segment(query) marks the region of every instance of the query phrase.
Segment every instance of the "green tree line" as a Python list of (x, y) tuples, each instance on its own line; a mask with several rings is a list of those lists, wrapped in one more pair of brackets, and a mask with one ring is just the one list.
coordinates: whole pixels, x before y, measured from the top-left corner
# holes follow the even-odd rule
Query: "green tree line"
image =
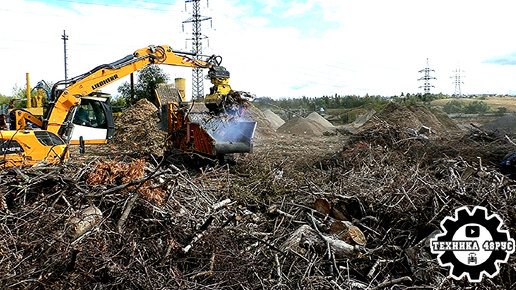
[(364, 97), (353, 95), (342, 96), (338, 95), (333, 96), (311, 97), (304, 96), (300, 98), (284, 99), (280, 99), (276, 100), (269, 97), (263, 97), (259, 98), (254, 102), (255, 106), (262, 109), (275, 107), (287, 110), (295, 110), (302, 109), (308, 111), (315, 111), (321, 108), (325, 110), (332, 109), (340, 109), (344, 108), (349, 109), (366, 106), (370, 106), (371, 108), (384, 106), (388, 102), (385, 98), (378, 96), (371, 96), (367, 95)]

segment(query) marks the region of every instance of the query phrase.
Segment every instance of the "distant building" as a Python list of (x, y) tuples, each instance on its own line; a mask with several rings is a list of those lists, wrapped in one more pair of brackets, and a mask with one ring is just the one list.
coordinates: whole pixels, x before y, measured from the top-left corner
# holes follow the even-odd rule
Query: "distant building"
[(471, 94), (463, 96), (465, 97), (470, 97), (474, 98), (479, 97), (495, 97), (499, 95), (496, 94), (489, 93), (485, 94)]

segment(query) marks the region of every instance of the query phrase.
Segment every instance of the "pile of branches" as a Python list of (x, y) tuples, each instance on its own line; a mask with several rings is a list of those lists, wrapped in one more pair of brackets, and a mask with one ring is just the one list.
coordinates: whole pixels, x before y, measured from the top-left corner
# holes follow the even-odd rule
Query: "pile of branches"
[[(153, 164), (140, 160), (131, 161), (110, 160), (93, 162), (77, 167), (3, 170), (0, 182), (0, 234), (3, 238), (0, 242), (0, 284), (10, 288), (112, 288), (137, 289), (146, 288), (197, 289), (204, 287), (214, 289), (248, 289), (311, 285), (316, 288), (327, 284), (321, 270), (312, 267), (322, 261), (321, 251), (298, 253), (282, 246), (302, 223), (320, 223), (324, 217), (304, 205), (286, 204), (246, 204), (241, 202), (241, 177), (227, 166), (208, 166), (195, 172), (169, 164)], [(320, 247), (321, 241), (315, 236), (311, 247)], [(297, 248), (295, 238), (288, 248)], [(352, 248), (351, 254), (356, 255), (359, 248)]]
[(83, 169), (60, 168), (43, 170), (15, 170), (2, 172), (0, 199), (0, 235), (5, 238), (0, 240), (0, 284), (12, 288), (77, 288), (120, 287), (134, 289), (162, 287), (195, 289), (201, 286), (235, 288), (239, 285), (252, 288), (257, 282), (254, 273), (266, 273), (262, 267), (269, 267), (265, 261), (254, 264), (244, 249), (257, 241), (246, 233), (258, 230), (247, 223), (256, 220), (257, 216), (231, 199), (227, 186), (230, 181), (227, 169), (221, 167), (207, 169), (197, 176), (190, 176), (189, 172), (173, 165), (151, 164), (138, 160), (126, 164), (120, 161), (105, 161), (84, 165)]
[[(502, 218), (512, 238), (516, 236), (516, 183), (479, 159), (463, 158), (459, 150), (447, 148), (448, 141), (433, 139), (426, 141), (413, 136), (403, 128), (378, 123), (368, 131), (357, 136), (339, 152), (320, 158), (308, 155), (316, 150), (305, 149), (307, 156), (295, 164), (284, 152), (267, 151), (237, 158), (235, 166), (213, 164), (187, 170), (179, 164), (138, 160), (104, 160), (73, 167), (4, 170), (0, 176), (0, 237), (0, 276), (0, 285), (10, 288), (65, 288), (264, 289), (402, 289), (414, 287), (434, 289), (462, 288), (472, 286), (465, 279), (458, 281), (448, 277), (448, 269), (439, 266), (435, 255), (430, 254), (429, 239), (440, 231), (440, 222), (461, 206), (481, 205)], [(497, 276), (473, 285), (481, 289), (511, 289), (516, 287), (516, 259), (513, 255)], [(438, 151), (459, 153), (438, 155)]]
[[(356, 271), (364, 278), (361, 282), (368, 286), (394, 279), (406, 279), (404, 285), (415, 285), (433, 288), (459, 288), (468, 286), (466, 278), (457, 281), (447, 277), (449, 271), (439, 267), (435, 256), (430, 253), (429, 240), (441, 231), (440, 222), (447, 216), (452, 216), (455, 209), (464, 206), (484, 206), (491, 212), (500, 215), (513, 238), (516, 234), (516, 182), (500, 172), (490, 161), (497, 160), (488, 149), (495, 146), (494, 140), (480, 147), (477, 139), (467, 142), (474, 133), (470, 133), (456, 140), (441, 138), (423, 140), (414, 136), (406, 129), (378, 121), (373, 128), (355, 137), (342, 151), (332, 155), (326, 161), (326, 169), (331, 172), (328, 183), (321, 189), (323, 195), (338, 201), (354, 200), (360, 210), (355, 216), (368, 239), (368, 249), (361, 262), (354, 265)], [(503, 265), (499, 276), (474, 285), (482, 289), (502, 289), (516, 287), (516, 257), (511, 257), (508, 263)]]

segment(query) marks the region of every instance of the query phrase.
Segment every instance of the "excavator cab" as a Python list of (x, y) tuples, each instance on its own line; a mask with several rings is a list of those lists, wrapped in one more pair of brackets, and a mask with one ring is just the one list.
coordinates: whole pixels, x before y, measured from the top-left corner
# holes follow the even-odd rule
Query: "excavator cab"
[(97, 94), (81, 98), (81, 103), (70, 112), (73, 116), (73, 128), (70, 139), (70, 144), (74, 145), (78, 144), (81, 136), (86, 144), (104, 144), (113, 137), (115, 128), (110, 101), (108, 96), (100, 97)]

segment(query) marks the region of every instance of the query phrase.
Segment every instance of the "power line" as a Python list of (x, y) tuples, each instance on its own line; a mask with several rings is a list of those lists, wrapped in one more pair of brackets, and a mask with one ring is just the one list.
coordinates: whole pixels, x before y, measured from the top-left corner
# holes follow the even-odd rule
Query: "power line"
[[(193, 8), (192, 17), (189, 17), (187, 20), (183, 21), (183, 32), (184, 30), (184, 23), (192, 23), (192, 38), (188, 39), (192, 41), (192, 53), (194, 54), (194, 58), (198, 60), (202, 54), (202, 40), (209, 38), (201, 33), (201, 21), (211, 20), (211, 17), (201, 16), (200, 9), (200, 0), (185, 0), (185, 11), (186, 9), (186, 3), (193, 3)], [(202, 100), (204, 96), (204, 86), (203, 69), (198, 67), (192, 69), (192, 98), (196, 100)]]
[(420, 73), (424, 73), (424, 76), (418, 79), (418, 81), (424, 80), (424, 85), (419, 87), (419, 88), (423, 88), (424, 92), (424, 95), (426, 95), (430, 94), (430, 88), (434, 87), (434, 86), (430, 84), (430, 80), (435, 79), (437, 78), (430, 76), (430, 72), (435, 72), (435, 70), (429, 68), (429, 62), (427, 57), (426, 66), (426, 67), (418, 72)]
[(454, 92), (453, 96), (456, 97), (462, 97), (461, 86), (461, 84), (465, 84), (464, 83), (461, 79), (461, 72), (464, 73), (464, 71), (459, 68), (459, 66), (457, 66), (457, 67), (453, 72), (454, 74), (455, 75), (450, 78), (454, 78), (455, 89)]

